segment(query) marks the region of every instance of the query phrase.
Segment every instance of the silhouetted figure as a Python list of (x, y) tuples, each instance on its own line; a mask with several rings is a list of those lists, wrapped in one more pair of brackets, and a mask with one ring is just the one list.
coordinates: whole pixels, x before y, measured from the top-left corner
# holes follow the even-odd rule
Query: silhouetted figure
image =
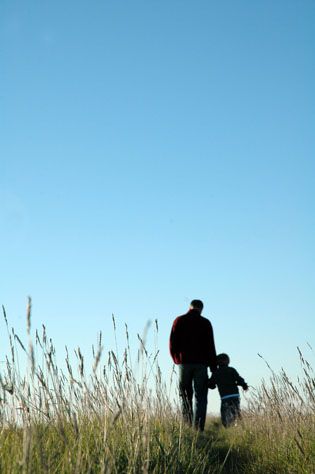
[(222, 353), (217, 356), (218, 369), (214, 371), (208, 382), (209, 388), (214, 389), (217, 385), (221, 399), (221, 416), (222, 424), (227, 427), (235, 422), (236, 418), (240, 418), (241, 414), (240, 409), (240, 398), (238, 385), (242, 387), (245, 391), (249, 388), (245, 381), (234, 368), (229, 366), (230, 360), (227, 354)]
[[(179, 394), (181, 398), (182, 408), (182, 413), (185, 421), (201, 431), (205, 430), (204, 429), (207, 408), (208, 378), (207, 370), (209, 366), (212, 373), (217, 367), (215, 346), (212, 326), (209, 320), (200, 315), (204, 307), (201, 300), (193, 300), (190, 305), (189, 311), (185, 314), (176, 318), (173, 323), (170, 338), (170, 352), (175, 364), (179, 365)], [(195, 403), (193, 408), (193, 394)]]

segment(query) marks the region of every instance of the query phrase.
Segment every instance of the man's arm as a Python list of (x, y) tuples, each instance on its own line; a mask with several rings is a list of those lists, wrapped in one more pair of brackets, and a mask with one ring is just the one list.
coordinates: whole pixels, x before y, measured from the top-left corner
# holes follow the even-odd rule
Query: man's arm
[(208, 342), (209, 360), (209, 364), (211, 372), (214, 372), (217, 368), (216, 352), (214, 338), (212, 326), (209, 320), (208, 333)]
[(179, 364), (179, 355), (180, 351), (179, 344), (180, 346), (179, 333), (178, 322), (179, 318), (176, 318), (173, 323), (170, 335), (169, 341), (169, 345), (170, 353), (175, 364)]
[(208, 380), (208, 388), (213, 389), (217, 388), (216, 387), (216, 381), (213, 373), (210, 378)]

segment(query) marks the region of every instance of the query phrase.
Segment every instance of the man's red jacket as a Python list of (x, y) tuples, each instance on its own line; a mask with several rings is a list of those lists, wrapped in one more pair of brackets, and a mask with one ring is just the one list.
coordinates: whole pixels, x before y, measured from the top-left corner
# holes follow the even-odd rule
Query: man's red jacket
[(171, 355), (175, 364), (196, 363), (200, 363), (209, 366), (212, 372), (217, 369), (216, 357), (216, 353), (212, 326), (209, 320), (201, 316), (199, 312), (193, 309), (185, 314), (176, 318), (173, 323), (169, 342)]

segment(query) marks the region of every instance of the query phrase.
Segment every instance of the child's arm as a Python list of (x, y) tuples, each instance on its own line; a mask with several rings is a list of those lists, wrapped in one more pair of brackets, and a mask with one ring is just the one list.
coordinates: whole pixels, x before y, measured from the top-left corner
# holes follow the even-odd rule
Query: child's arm
[(237, 385), (241, 386), (244, 390), (247, 390), (248, 388), (248, 386), (244, 379), (240, 376), (236, 370), (235, 371), (235, 377), (237, 384)]

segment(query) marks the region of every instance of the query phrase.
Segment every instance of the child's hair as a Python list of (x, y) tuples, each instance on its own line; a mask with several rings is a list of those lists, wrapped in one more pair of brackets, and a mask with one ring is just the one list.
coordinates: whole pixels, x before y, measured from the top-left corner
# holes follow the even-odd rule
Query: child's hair
[(229, 357), (226, 353), (222, 353), (217, 355), (217, 362), (219, 366), (229, 365), (230, 361)]

